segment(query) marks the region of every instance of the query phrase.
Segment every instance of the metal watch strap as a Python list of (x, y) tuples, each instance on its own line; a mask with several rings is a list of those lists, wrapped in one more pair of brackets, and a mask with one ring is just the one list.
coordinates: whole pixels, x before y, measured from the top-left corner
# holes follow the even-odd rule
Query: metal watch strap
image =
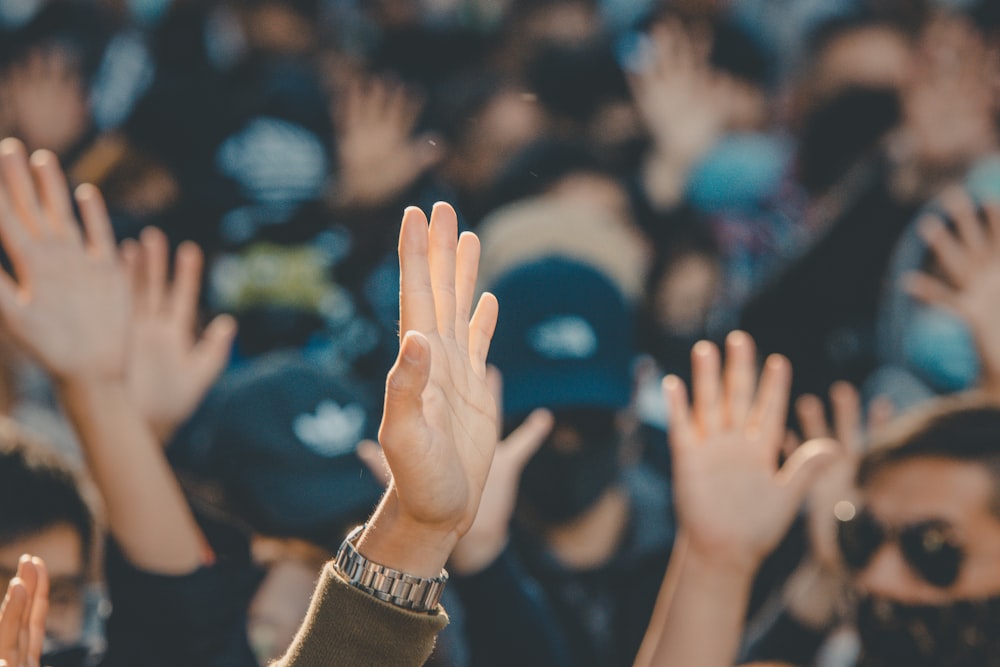
[(430, 612), (436, 609), (443, 589), (448, 580), (447, 571), (443, 570), (439, 576), (434, 578), (417, 577), (370, 561), (360, 554), (355, 547), (355, 543), (367, 525), (361, 525), (354, 529), (347, 537), (340, 547), (334, 560), (334, 566), (343, 577), (353, 586), (383, 601), (405, 609), (420, 612)]

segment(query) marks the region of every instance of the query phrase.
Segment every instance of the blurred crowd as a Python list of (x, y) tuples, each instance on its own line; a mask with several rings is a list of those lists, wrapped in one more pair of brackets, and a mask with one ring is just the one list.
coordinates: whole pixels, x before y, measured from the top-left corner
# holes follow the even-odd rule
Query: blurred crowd
[[(934, 413), (933, 400), (971, 390), (1000, 391), (1000, 225), (1000, 53), (1000, 2), (982, 0), (0, 0), (0, 135), (56, 155), (70, 185), (93, 184), (103, 193), (115, 247), (133, 292), (127, 341), (125, 388), (165, 453), (171, 474), (162, 489), (139, 472), (130, 486), (111, 479), (159, 465), (135, 453), (103, 452), (78, 415), (92, 410), (64, 379), (73, 375), (26, 333), (0, 337), (0, 545), (0, 572), (12, 577), (22, 552), (43, 557), (52, 578), (46, 665), (124, 664), (265, 665), (284, 654), (306, 614), (318, 573), (352, 527), (365, 521), (392, 479), (377, 441), (385, 377), (399, 350), (399, 217), (405, 206), (451, 202), (460, 228), (481, 239), (477, 289), (495, 294), (501, 307), (487, 379), (500, 410), (499, 445), (478, 514), (448, 562), (452, 580), (442, 601), (451, 616), (429, 664), (460, 667), (632, 665), (640, 650), (678, 534), (673, 414), (660, 395), (665, 375), (698, 385), (694, 344), (742, 329), (756, 341), (755, 359), (781, 353), (794, 369), (783, 457), (792, 460), (799, 442), (836, 435), (848, 460), (809, 489), (804, 507), (763, 557), (747, 597), (739, 660), (773, 660), (833, 667), (851, 665), (866, 635), (848, 629), (881, 612), (849, 603), (831, 514), (854, 521), (853, 466), (881, 425)], [(158, 531), (155, 506), (138, 520), (144, 492), (163, 510), (163, 535), (197, 535), (197, 559), (171, 558), (119, 526)], [(0, 230), (9, 275), (52, 272), (11, 249), (11, 232)], [(17, 170), (5, 162), (3, 204), (21, 214)], [(43, 210), (53, 193), (44, 157), (30, 163)], [(1000, 595), (1000, 573), (993, 574), (959, 594), (964, 599)], [(97, 233), (84, 196), (54, 217), (81, 217), (91, 239)], [(889, 598), (935, 605), (901, 585)], [(90, 352), (95, 342), (70, 330), (67, 344)], [(981, 664), (935, 654), (932, 665)], [(77, 306), (103, 312), (90, 293)]]

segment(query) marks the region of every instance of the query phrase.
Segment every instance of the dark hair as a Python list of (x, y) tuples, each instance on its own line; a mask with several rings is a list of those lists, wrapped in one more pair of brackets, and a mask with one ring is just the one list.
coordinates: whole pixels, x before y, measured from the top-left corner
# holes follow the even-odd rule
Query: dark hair
[(99, 69), (105, 48), (111, 36), (109, 17), (97, 7), (81, 3), (58, 0), (47, 5), (26, 25), (12, 32), (5, 34), (0, 33), (0, 67), (8, 67), (23, 60), (36, 49), (48, 49), (61, 48), (67, 50), (78, 66), (81, 78), (89, 84)]
[(983, 465), (993, 477), (995, 487), (991, 510), (1000, 517), (1000, 403), (980, 396), (964, 395), (939, 399), (900, 421), (872, 444), (871, 450), (862, 458), (857, 475), (858, 486), (865, 486), (879, 473), (898, 463), (923, 458), (938, 458)]
[(79, 480), (69, 465), (44, 446), (31, 440), (10, 420), (0, 418), (0, 543), (5, 545), (24, 538), (33, 536), (59, 524), (69, 524), (81, 538), (83, 563), (88, 563), (95, 532), (92, 513), (81, 491)]

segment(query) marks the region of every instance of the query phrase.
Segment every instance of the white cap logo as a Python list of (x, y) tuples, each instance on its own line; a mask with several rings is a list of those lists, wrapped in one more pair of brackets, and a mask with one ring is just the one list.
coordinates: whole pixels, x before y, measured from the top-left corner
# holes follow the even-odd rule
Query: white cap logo
[(580, 316), (558, 316), (545, 321), (529, 330), (527, 336), (528, 345), (539, 355), (550, 360), (583, 360), (594, 356), (598, 348), (598, 338), (592, 326)]
[(331, 458), (352, 452), (360, 440), (365, 420), (365, 411), (359, 404), (351, 404), (342, 407), (333, 401), (325, 400), (317, 406), (315, 414), (305, 413), (295, 418), (292, 425), (293, 431), (303, 445), (318, 455)]

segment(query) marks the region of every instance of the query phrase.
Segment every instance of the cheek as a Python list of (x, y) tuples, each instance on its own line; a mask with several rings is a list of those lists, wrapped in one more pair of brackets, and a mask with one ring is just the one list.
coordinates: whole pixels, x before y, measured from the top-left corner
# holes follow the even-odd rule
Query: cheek
[(84, 604), (80, 601), (64, 602), (54, 599), (50, 603), (46, 624), (47, 635), (60, 644), (71, 644), (77, 642), (82, 637), (84, 621)]
[(263, 665), (280, 657), (291, 643), (308, 610), (311, 597), (314, 591), (317, 574), (315, 570), (296, 563), (282, 563), (272, 567), (252, 601), (248, 621), (248, 632), (252, 647)]

